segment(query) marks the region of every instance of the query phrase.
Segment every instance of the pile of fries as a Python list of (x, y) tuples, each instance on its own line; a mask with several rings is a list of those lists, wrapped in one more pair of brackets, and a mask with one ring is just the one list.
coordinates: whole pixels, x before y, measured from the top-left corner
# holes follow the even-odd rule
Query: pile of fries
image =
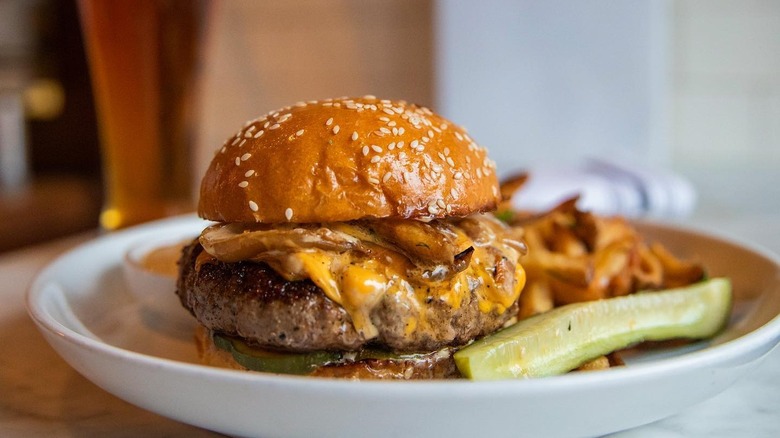
[[(692, 284), (704, 278), (705, 272), (701, 264), (678, 259), (659, 243), (647, 243), (633, 226), (623, 217), (604, 217), (580, 210), (576, 207), (577, 197), (569, 199), (547, 212), (539, 214), (514, 211), (511, 207), (511, 197), (528, 180), (525, 174), (506, 181), (500, 186), (503, 200), (497, 216), (511, 225), (521, 227), (529, 252), (521, 259), (527, 274), (527, 282), (521, 295), (518, 315), (520, 319), (550, 310), (556, 306), (619, 296), (645, 290), (664, 289)], [(624, 364), (619, 353), (614, 352), (582, 365), (580, 371), (603, 369)]]
[(579, 210), (576, 205), (577, 198), (572, 198), (543, 214), (525, 214), (508, 209), (511, 196), (527, 178), (522, 176), (502, 184), (502, 194), (505, 201), (502, 207), (502, 218), (512, 225), (523, 227), (528, 253), (522, 261), (527, 273), (527, 283), (520, 299), (520, 318), (549, 310), (555, 306), (624, 295), (642, 290), (670, 288), (694, 283), (704, 278), (704, 269), (700, 264), (678, 259), (658, 243), (647, 243), (627, 220), (621, 217), (604, 217)]

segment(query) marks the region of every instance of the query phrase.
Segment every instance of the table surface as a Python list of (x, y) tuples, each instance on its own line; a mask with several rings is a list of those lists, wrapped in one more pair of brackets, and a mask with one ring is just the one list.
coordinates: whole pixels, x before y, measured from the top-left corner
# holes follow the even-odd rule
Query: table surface
[[(97, 236), (96, 232), (89, 233), (6, 254), (0, 257), (0, 335), (3, 353), (0, 357), (0, 437), (45, 436), (51, 437), (128, 436), (219, 436), (214, 433), (198, 429), (148, 412), (114, 397), (85, 379), (64, 362), (45, 342), (26, 313), (24, 302), (25, 291), (38, 271), (64, 251)], [(754, 371), (717, 396), (678, 414), (652, 424), (612, 435), (623, 438), (646, 437), (706, 437), (710, 438), (739, 436), (772, 437), (780, 435), (780, 348), (775, 348)], [(780, 214), (754, 214), (748, 217), (694, 218), (687, 221), (750, 242), (755, 242), (776, 253), (780, 253)]]

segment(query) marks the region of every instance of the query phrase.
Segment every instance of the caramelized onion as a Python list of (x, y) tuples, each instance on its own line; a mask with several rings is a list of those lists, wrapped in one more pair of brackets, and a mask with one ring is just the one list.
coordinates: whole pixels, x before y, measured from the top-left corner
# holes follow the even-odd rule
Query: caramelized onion
[(254, 258), (258, 255), (269, 252), (288, 252), (315, 248), (329, 251), (342, 252), (355, 249), (360, 250), (366, 250), (359, 239), (343, 232), (335, 231), (327, 227), (318, 225), (296, 226), (277, 226), (273, 227), (263, 226), (254, 226), (248, 227), (242, 224), (231, 223), (214, 225), (204, 230), (200, 237), (200, 242), (206, 251), (221, 261), (230, 263)]

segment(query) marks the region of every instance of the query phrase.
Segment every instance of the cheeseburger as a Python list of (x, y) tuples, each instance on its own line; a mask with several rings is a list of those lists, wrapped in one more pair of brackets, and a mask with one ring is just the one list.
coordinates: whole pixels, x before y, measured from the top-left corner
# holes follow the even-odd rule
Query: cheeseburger
[(451, 355), (459, 348), (512, 322), (526, 275), (518, 260), (525, 250), (518, 229), (508, 228), (489, 214), (501, 200), (494, 164), (464, 129), (422, 106), (365, 96), (298, 103), (250, 121), (224, 143), (216, 153), (202, 181), (198, 211), (202, 218), (215, 222), (182, 251), (177, 291), (182, 304), (199, 322), (197, 341), (201, 360), (212, 365), (251, 370), (341, 377), (398, 379), (459, 377)]

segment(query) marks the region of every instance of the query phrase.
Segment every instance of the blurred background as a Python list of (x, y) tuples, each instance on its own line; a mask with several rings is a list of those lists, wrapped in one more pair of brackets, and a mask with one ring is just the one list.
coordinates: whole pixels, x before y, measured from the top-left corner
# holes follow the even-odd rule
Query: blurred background
[[(212, 1), (200, 65), (201, 81), (194, 179), (196, 185), (214, 150), (245, 121), (268, 111), (301, 100), (369, 94), (423, 104), (466, 126), (477, 141), (488, 148), (503, 177), (520, 171), (578, 169), (595, 159), (621, 163), (651, 175), (675, 174), (689, 180), (698, 200), (688, 219), (705, 221), (720, 217), (749, 217), (758, 224), (780, 214), (780, 2), (773, 0), (532, 1), (376, 0), (249, 1)], [(96, 116), (75, 0), (0, 0), (0, 252), (97, 227), (103, 194)]]

